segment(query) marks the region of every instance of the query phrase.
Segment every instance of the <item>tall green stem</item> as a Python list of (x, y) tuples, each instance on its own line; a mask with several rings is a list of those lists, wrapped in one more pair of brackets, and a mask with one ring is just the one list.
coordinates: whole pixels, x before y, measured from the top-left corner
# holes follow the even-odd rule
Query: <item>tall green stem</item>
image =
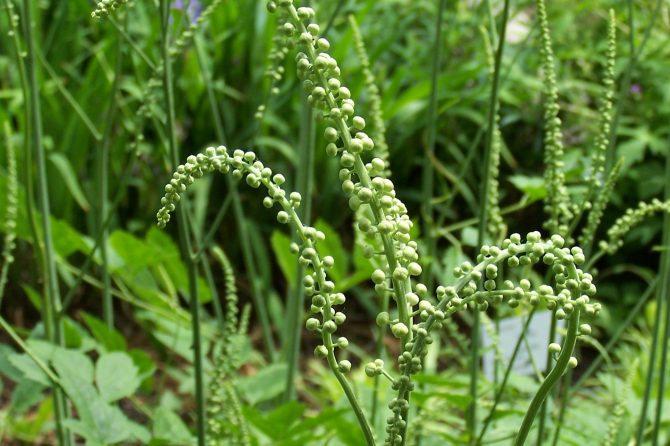
[[(206, 432), (203, 369), (202, 344), (200, 325), (200, 305), (197, 288), (197, 271), (190, 239), (189, 222), (186, 212), (185, 200), (182, 200), (179, 205), (180, 211), (177, 218), (180, 245), (183, 258), (188, 272), (189, 296), (192, 325), (195, 377), (196, 416), (198, 446), (206, 446)], [(172, 65), (169, 52), (170, 47), (168, 35), (169, 18), (170, 12), (167, 0), (160, 0), (161, 31), (161, 48), (164, 67), (163, 76), (163, 91), (166, 103), (167, 127), (168, 142), (174, 170), (179, 164), (179, 152), (176, 133)]]
[[(304, 267), (299, 266), (297, 270), (295, 286), (290, 288), (288, 301), (286, 310), (287, 318), (284, 353), (288, 367), (287, 379), (283, 399), (284, 403), (290, 401), (295, 397), (295, 380), (297, 373), (302, 327), (304, 291), (300, 281), (304, 275)], [(315, 142), (315, 132), (314, 113), (304, 94), (303, 97), (300, 142), (299, 165), (297, 171), (296, 185), (295, 190), (302, 195), (302, 204), (300, 208), (300, 218), (306, 226), (311, 224), (312, 193), (313, 185)]]
[(105, 224), (109, 210), (108, 198), (109, 194), (109, 154), (115, 120), (118, 108), (116, 97), (118, 91), (123, 63), (122, 52), (122, 44), (121, 35), (116, 36), (114, 77), (110, 94), (111, 98), (109, 107), (105, 116), (106, 125), (100, 151), (97, 152), (98, 201), (97, 230), (100, 234), (101, 278), (102, 284), (103, 318), (109, 328), (113, 328), (114, 322), (113, 298), (111, 292), (111, 281), (108, 266), (108, 255), (107, 246), (108, 228)]
[(577, 338), (577, 333), (579, 322), (579, 312), (574, 311), (568, 321), (567, 328), (567, 332), (560, 355), (555, 366), (542, 383), (538, 391), (535, 395), (525, 415), (514, 442), (514, 446), (523, 446), (534, 421), (543, 403), (551, 390), (566, 371), (569, 365), (570, 358), (574, 350)]
[[(427, 143), (424, 150), (422, 173), (422, 199), (423, 207), (422, 211), (424, 223), (423, 232), (426, 245), (426, 256), (430, 259), (434, 259), (437, 249), (436, 235), (433, 230), (435, 226), (434, 217), (434, 211), (432, 202), (434, 194), (434, 173), (433, 160), (435, 156), (435, 149), (437, 133), (437, 124), (438, 116), (437, 109), (438, 81), (443, 50), (442, 40), (443, 18), (447, 0), (439, 0), (438, 11), (436, 19), (433, 49), (434, 56), (431, 77), (431, 90), (428, 115), (428, 128)], [(424, 282), (429, 290), (434, 289), (434, 270), (432, 266), (434, 262), (430, 262), (430, 267), (425, 269)], [(421, 433), (420, 430), (417, 434), (417, 445), (421, 444)]]
[[(537, 446), (541, 445), (544, 439), (544, 431), (546, 416), (547, 406), (546, 401), (543, 402), (540, 410), (537, 441)], [(552, 312), (552, 317), (550, 326), (548, 339), (550, 343), (553, 342), (556, 336), (557, 327), (556, 314), (555, 308)], [(547, 374), (551, 368), (553, 363), (553, 359), (552, 355), (548, 355), (544, 371)]]
[[(498, 111), (499, 91), (502, 57), (504, 50), (507, 24), (510, 2), (505, 0), (502, 15), (502, 21), (495, 58), (493, 80), (488, 113), (488, 125), (485, 140), (485, 144), (483, 168), (483, 177), (480, 192), (479, 207), (478, 246), (482, 246), (485, 242), (488, 224), (488, 212), (490, 172), (490, 166), (492, 158), (493, 137), (496, 123), (496, 118)], [(471, 445), (476, 441), (477, 425), (477, 387), (479, 372), (479, 341), (480, 319), (479, 310), (475, 309), (471, 334), (472, 344), (470, 362), (470, 392), (471, 402), (466, 414), (466, 419)]]
[[(666, 213), (664, 217), (663, 242), (663, 250), (661, 256), (660, 272), (661, 276), (661, 286), (659, 287), (657, 301), (657, 313), (661, 312), (661, 303), (663, 300), (665, 307), (665, 319), (664, 323), (665, 331), (661, 348), (660, 372), (659, 385), (657, 391), (657, 398), (653, 432), (652, 435), (652, 446), (657, 446), (659, 441), (659, 430), (661, 423), (662, 410), (664, 399), (666, 380), (666, 368), (667, 368), (670, 332), (670, 251), (670, 216)], [(665, 194), (665, 199), (670, 201), (670, 154), (666, 155)], [(660, 331), (660, 326), (655, 329)]]
[[(34, 153), (37, 170), (37, 185), (38, 205), (41, 213), (40, 222), (42, 233), (44, 250), (42, 258), (42, 270), (44, 274), (44, 321), (46, 334), (49, 341), (57, 345), (63, 345), (63, 338), (61, 324), (57, 316), (61, 309), (60, 293), (56, 268), (56, 258), (53, 243), (50, 220), (50, 209), (46, 160), (42, 138), (43, 134), (42, 121), (37, 73), (36, 45), (34, 39), (34, 30), (32, 4), (31, 0), (23, 0), (24, 32), (27, 49), (26, 63), (29, 92), (30, 108), (30, 126), (31, 130), (30, 141), (31, 149)], [(64, 393), (54, 382), (52, 388), (54, 396), (55, 406), (56, 427), (59, 444), (67, 446), (71, 444), (71, 439), (62, 422), (67, 416), (67, 404)]]

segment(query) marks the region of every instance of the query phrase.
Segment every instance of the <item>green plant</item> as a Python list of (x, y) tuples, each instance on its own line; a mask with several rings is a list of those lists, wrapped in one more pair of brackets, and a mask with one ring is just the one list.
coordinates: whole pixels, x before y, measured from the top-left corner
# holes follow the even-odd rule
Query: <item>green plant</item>
[[(459, 268), (454, 286), (436, 288), (436, 301), (424, 284), (412, 282), (411, 277), (421, 274), (415, 243), (409, 234), (412, 224), (407, 216), (405, 206), (396, 196), (392, 182), (378, 175), (385, 167), (383, 160), (374, 157), (367, 165), (361, 156), (375, 147), (372, 139), (363, 131), (366, 121), (355, 113), (349, 90), (341, 84), (338, 64), (327, 52), (331, 44), (319, 35), (319, 26), (312, 22), (314, 11), (309, 7), (296, 8), (291, 1), (271, 2), (267, 3), (270, 11), (277, 11), (288, 41), (301, 46), (304, 51), (297, 54), (297, 68), (312, 105), (330, 119), (332, 127), (326, 127), (327, 153), (340, 156), (340, 179), (353, 211), (369, 205), (373, 220), (360, 220), (358, 229), (380, 239), (383, 249), (380, 254), (384, 267), (375, 270), (371, 277), (379, 294), (390, 291), (397, 304), (399, 319), (391, 319), (386, 311), (377, 316), (377, 324), (388, 327), (401, 344), (401, 354), (398, 359), (401, 375), (394, 379), (378, 361), (369, 364), (365, 371), (371, 376), (382, 374), (391, 380), (398, 396), (389, 404), (393, 414), (387, 422), (387, 444), (405, 444), (409, 410), (409, 399), (414, 386), (411, 380), (412, 375), (420, 371), (427, 344), (431, 343), (430, 331), (440, 327), (443, 319), (471, 303), (481, 311), (487, 310), (489, 304), (509, 300), (513, 307), (526, 299), (532, 305), (544, 303), (556, 309), (556, 317), (568, 320), (568, 334), (562, 346), (550, 347), (554, 353), (559, 353), (557, 363), (540, 388), (523, 422), (516, 443), (522, 445), (543, 401), (568, 366), (576, 367), (576, 359), (572, 355), (579, 332), (581, 311), (596, 315), (599, 307), (590, 303), (584, 292), (592, 296), (595, 292), (591, 276), (576, 267), (586, 261), (580, 248), (564, 248), (564, 239), (557, 235), (544, 242), (538, 233), (530, 233), (526, 242), (517, 234), (504, 241), (502, 248), (486, 246), (482, 248), (477, 265), (464, 264)], [(352, 369), (349, 360), (337, 360), (335, 348), (346, 348), (348, 340), (341, 337), (334, 341), (333, 335), (347, 317), (333, 307), (345, 303), (345, 295), (335, 292), (335, 284), (327, 278), (327, 270), (335, 263), (332, 257), (321, 258), (315, 248), (316, 242), (326, 237), (321, 232), (304, 225), (296, 213), (302, 198), (297, 192), (288, 194), (281, 187), (285, 179), (257, 160), (255, 152), (236, 150), (231, 157), (224, 147), (208, 149), (205, 154), (189, 157), (188, 162), (178, 168), (166, 189), (158, 219), (160, 227), (165, 225), (187, 187), (206, 173), (218, 171), (246, 181), (253, 188), (264, 186), (269, 191), (262, 203), (267, 207), (279, 204), (278, 221), (292, 226), (301, 240), (291, 248), (300, 255), (300, 264), (312, 268), (303, 281), (306, 295), (312, 298), (311, 312), (322, 318), (312, 317), (306, 321), (307, 330), (320, 332), (324, 343), (315, 350), (315, 355), (326, 358), (355, 412), (368, 444), (376, 443), (369, 424), (344, 374)], [(552, 268), (556, 290), (545, 284), (536, 292), (525, 278), (518, 286), (506, 280), (503, 290), (496, 290), (497, 264), (505, 262), (511, 267), (536, 264), (542, 260)], [(485, 290), (479, 291), (477, 283), (483, 279)], [(415, 324), (414, 315), (422, 321)]]
[[(548, 444), (613, 443), (634, 437), (663, 443), (663, 398), (645, 412), (666, 383), (666, 255), (656, 273), (655, 258), (642, 250), (662, 228), (655, 213), (669, 214), (668, 201), (659, 200), (658, 164), (662, 118), (648, 116), (653, 108), (662, 117), (664, 100), (627, 90), (643, 76), (645, 90), (663, 89), (662, 26), (654, 25), (661, 1), (639, 46), (632, 31), (649, 13), (627, 4), (631, 49), (618, 94), (614, 12), (604, 32), (600, 3), (584, 2), (589, 22), (575, 9), (537, 1), (537, 22), (530, 24), (534, 9), (523, 3), (486, 1), (472, 8), (442, 0), (331, 2), (294, 3), (289, 0), (267, 1), (277, 20), (268, 20), (257, 1), (98, 2), (92, 16), (105, 19), (75, 29), (69, 24), (91, 11), (91, 2), (33, 2), (16, 15), (13, 0), (5, 0), (13, 54), (0, 54), (0, 120), (19, 130), (7, 138), (6, 195), (0, 194), (6, 216), (1, 285), (7, 284), (0, 334), (19, 348), (0, 344), (0, 389), (12, 399), (0, 406), (0, 437), (9, 441), (50, 442), (53, 423), (63, 445), (83, 438), (89, 444), (377, 444), (418, 445), (503, 442)], [(528, 329), (542, 309), (553, 311), (548, 362), (534, 365), (536, 378), (522, 378), (512, 371), (520, 351), (529, 350)], [(607, 355), (637, 335), (633, 325), (656, 289), (658, 312), (653, 328), (640, 331), (652, 359), (631, 379), (625, 357)], [(149, 222), (165, 171), (175, 170), (158, 215), (161, 227), (177, 211), (175, 239)], [(479, 327), (494, 339), (495, 371), (492, 383), (480, 373)], [(290, 230), (270, 237), (276, 263), (263, 236), (274, 226), (252, 203), (259, 198)], [(521, 315), (523, 328), (518, 339), (507, 339), (497, 330), (501, 317)], [(613, 294), (610, 276), (633, 273), (649, 284), (639, 302), (637, 277)], [(25, 173), (14, 188), (10, 147), (31, 147), (42, 149), (16, 151)], [(598, 282), (598, 298), (611, 302), (593, 329), (584, 321), (600, 311), (591, 300)], [(573, 375), (579, 340), (597, 355), (585, 354), (587, 371)], [(545, 178), (526, 176), (543, 158), (546, 162)], [(208, 147), (213, 140), (223, 145), (189, 157), (191, 147)], [(537, 118), (541, 85), (544, 80), (544, 118)], [(304, 344), (316, 343), (316, 360), (306, 358)], [(622, 99), (644, 103), (629, 115)], [(504, 343), (515, 346), (509, 362), (500, 353)], [(592, 378), (604, 361), (611, 376)], [(33, 264), (44, 265), (34, 279), (25, 274)], [(49, 326), (60, 329), (61, 339), (48, 339)], [(617, 211), (642, 201), (615, 221)], [(222, 263), (222, 274), (212, 271), (211, 260)], [(33, 203), (35, 172), (40, 201)], [(548, 237), (527, 229), (543, 225)], [(221, 185), (228, 191), (215, 210)], [(114, 420), (115, 430), (102, 426), (103, 419)], [(303, 337), (303, 323), (317, 337)], [(539, 35), (541, 52), (529, 44)], [(540, 199), (547, 213), (534, 212)], [(236, 187), (242, 178), (253, 190)], [(227, 151), (223, 146), (254, 149)]]

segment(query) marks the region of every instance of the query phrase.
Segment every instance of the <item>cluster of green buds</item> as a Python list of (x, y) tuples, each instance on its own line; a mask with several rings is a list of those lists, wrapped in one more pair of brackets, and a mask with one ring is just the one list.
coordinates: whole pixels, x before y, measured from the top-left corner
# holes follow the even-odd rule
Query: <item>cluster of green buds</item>
[[(529, 233), (523, 243), (520, 234), (513, 234), (499, 246), (483, 246), (474, 266), (466, 262), (455, 270), (457, 281), (450, 287), (437, 287), (434, 298), (426, 286), (416, 280), (422, 273), (417, 244), (410, 235), (413, 224), (402, 201), (397, 198), (393, 182), (385, 176), (386, 162), (374, 154), (375, 142), (365, 131), (367, 122), (356, 113), (350, 90), (343, 84), (338, 63), (328, 52), (330, 44), (314, 21), (314, 10), (307, 7), (295, 7), (292, 0), (269, 0), (267, 10), (278, 13), (278, 26), (285, 37), (287, 48), (297, 47), (297, 72), (310, 103), (329, 122), (324, 134), (327, 155), (339, 158), (340, 167), (339, 178), (351, 209), (357, 213), (357, 226), (366, 239), (376, 241), (367, 245), (366, 253), (376, 267), (371, 277), (379, 296), (391, 295), (397, 307), (397, 319), (384, 311), (376, 318), (379, 326), (389, 330), (400, 342), (399, 367), (400, 377), (394, 378), (385, 371), (380, 359), (367, 365), (366, 373), (371, 376), (385, 375), (398, 395), (389, 404), (392, 413), (387, 420), (387, 445), (399, 445), (405, 443), (410, 394), (413, 389), (412, 376), (421, 371), (427, 345), (433, 342), (432, 332), (441, 328), (446, 318), (457, 311), (470, 307), (485, 311), (489, 305), (505, 302), (512, 307), (525, 303), (532, 306), (543, 304), (555, 310), (556, 317), (568, 320), (568, 333), (561, 348), (556, 367), (568, 367), (578, 334), (588, 331), (578, 326), (581, 313), (596, 315), (601, 307), (588, 301), (595, 291), (591, 276), (578, 268), (586, 259), (579, 247), (567, 248), (564, 239), (556, 234), (546, 241), (536, 232)], [(321, 231), (303, 225), (296, 212), (301, 202), (301, 195), (294, 192), (289, 194), (281, 187), (286, 179), (258, 161), (254, 152), (237, 150), (231, 156), (222, 146), (188, 158), (187, 163), (179, 167), (168, 184), (157, 217), (160, 226), (165, 226), (186, 188), (205, 173), (216, 171), (230, 173), (238, 180), (244, 179), (251, 188), (265, 187), (268, 191), (262, 202), (268, 209), (278, 204), (277, 220), (292, 227), (300, 240), (290, 246), (306, 270), (302, 283), (305, 293), (311, 300), (307, 329), (321, 334), (323, 343), (315, 348), (316, 356), (325, 358), (349, 399), (369, 443), (374, 444), (372, 433), (344, 375), (352, 366), (349, 360), (336, 360), (335, 349), (349, 346), (346, 337), (333, 337), (347, 317), (334, 307), (345, 303), (345, 297), (328, 277), (327, 270), (333, 266), (334, 258), (320, 256), (315, 245), (325, 237)], [(505, 262), (511, 268), (541, 263), (552, 272), (553, 286), (544, 285), (534, 288), (528, 280), (522, 279), (517, 283), (507, 280), (498, 286), (498, 267)]]
[(547, 197), (544, 203), (544, 209), (548, 216), (547, 227), (551, 232), (565, 234), (568, 230), (567, 222), (572, 218), (572, 209), (567, 189), (565, 185), (564, 164), (563, 160), (564, 150), (562, 138), (561, 123), (559, 116), (558, 93), (554, 62), (554, 58), (546, 8), (544, 0), (537, 0), (538, 14), (540, 26), (542, 46), (541, 50), (543, 63), (545, 98), (545, 108), (544, 115), (545, 135), (544, 139), (545, 147), (544, 157), (545, 167), (545, 182), (547, 189)]
[[(405, 205), (397, 198), (392, 181), (383, 176), (386, 166), (385, 160), (371, 155), (375, 145), (371, 137), (365, 132), (366, 121), (355, 113), (355, 105), (349, 89), (342, 83), (340, 69), (336, 60), (328, 54), (330, 44), (327, 39), (320, 37), (320, 28), (313, 20), (315, 10), (305, 7), (296, 8), (291, 0), (268, 1), (268, 9), (277, 12), (280, 27), (299, 49), (296, 58), (298, 76), (301, 80), (309, 101), (330, 122), (324, 133), (327, 142), (326, 153), (330, 156), (339, 157), (341, 168), (339, 175), (343, 190), (349, 198), (349, 206), (355, 212), (364, 206), (371, 209), (371, 218), (360, 218), (357, 225), (361, 232), (380, 239), (384, 250), (370, 253), (384, 259), (382, 268), (375, 271), (372, 278), (379, 294), (391, 290), (398, 306), (401, 320), (394, 333), (402, 333), (401, 323), (410, 330), (411, 302), (415, 304), (413, 297), (411, 278), (419, 275), (421, 271), (418, 261), (417, 244), (409, 238), (412, 223), (407, 214)], [(363, 161), (363, 157), (371, 159), (367, 162)]]
[(327, 358), (332, 369), (341, 373), (351, 370), (351, 364), (348, 360), (336, 361), (334, 353), (335, 348), (347, 348), (348, 340), (342, 336), (333, 341), (333, 336), (339, 325), (343, 324), (346, 318), (344, 314), (333, 307), (346, 303), (344, 294), (335, 292), (335, 284), (327, 277), (327, 270), (334, 266), (334, 258), (327, 256), (322, 258), (315, 249), (316, 243), (325, 239), (324, 233), (312, 227), (303, 225), (296, 212), (301, 202), (301, 195), (296, 192), (287, 193), (282, 187), (286, 178), (280, 174), (273, 174), (272, 170), (257, 159), (255, 152), (238, 150), (229, 155), (225, 147), (221, 146), (217, 148), (208, 148), (205, 153), (189, 156), (186, 163), (178, 167), (171, 181), (165, 188), (165, 194), (161, 201), (162, 207), (157, 214), (158, 225), (163, 228), (170, 219), (170, 215), (175, 209), (180, 197), (195, 180), (210, 172), (231, 173), (236, 180), (244, 179), (251, 188), (265, 187), (267, 193), (262, 202), (266, 209), (278, 205), (280, 209), (276, 216), (278, 223), (290, 225), (296, 232), (300, 241), (291, 245), (291, 250), (299, 256), (299, 262), (307, 269), (303, 281), (305, 294), (312, 299), (311, 313), (322, 318), (311, 317), (306, 321), (307, 330), (316, 331), (322, 334), (323, 344), (317, 347), (314, 353), (318, 356)]
[[(505, 303), (514, 308), (524, 303), (534, 308), (541, 304), (555, 311), (556, 318), (568, 320), (568, 335), (563, 345), (558, 348), (552, 344), (549, 348), (552, 353), (561, 355), (566, 367), (576, 367), (576, 359), (572, 356), (577, 336), (590, 334), (590, 325), (579, 324), (581, 314), (596, 316), (601, 308), (599, 303), (591, 303), (590, 299), (597, 292), (591, 275), (578, 268), (586, 259), (580, 247), (567, 248), (561, 235), (554, 235), (548, 240), (543, 240), (539, 232), (530, 232), (523, 243), (520, 234), (513, 234), (499, 246), (482, 246), (475, 266), (467, 261), (455, 268), (456, 284), (446, 287), (440, 286), (436, 289), (437, 303), (433, 304), (426, 299), (419, 302), (419, 308), (411, 315), (419, 317), (420, 321), (412, 326), (414, 336), (399, 359), (402, 374), (407, 378), (421, 370), (422, 361), (427, 352), (426, 346), (432, 342), (431, 332), (441, 327), (445, 318), (460, 310), (472, 307), (484, 312), (491, 305)], [(553, 286), (543, 284), (535, 288), (529, 280), (522, 279), (516, 283), (506, 279), (498, 286), (499, 264), (512, 268), (542, 264), (551, 272)], [(394, 417), (389, 418), (387, 429), (389, 433), (387, 445), (401, 444), (406, 418), (398, 408), (404, 408), (411, 388), (407, 380), (396, 380), (400, 397), (394, 403)]]
[(102, 0), (97, 3), (95, 10), (91, 14), (91, 18), (101, 18), (109, 15), (124, 5), (128, 3), (129, 0)]
[(619, 177), (624, 162), (621, 159), (612, 169), (605, 183), (600, 190), (590, 211), (588, 214), (587, 223), (582, 232), (579, 239), (580, 244), (589, 250), (594, 241), (596, 232), (601, 222), (605, 210), (609, 202), (616, 183)]
[(383, 115), (381, 97), (367, 52), (363, 38), (354, 15), (350, 14), (348, 18), (354, 41), (356, 52), (360, 62), (362, 73), (364, 77), (367, 92), (373, 131), (372, 136), (375, 142), (374, 155), (385, 161), (386, 168), (383, 174), (386, 178), (391, 176), (389, 149), (386, 140), (386, 127)]
[(607, 232), (608, 237), (608, 241), (601, 241), (599, 245), (600, 249), (610, 254), (614, 254), (619, 248), (623, 246), (623, 239), (628, 232), (635, 226), (651, 215), (660, 212), (670, 213), (670, 201), (662, 201), (658, 199), (653, 199), (650, 203), (640, 202), (636, 209), (628, 208), (624, 215), (617, 219)]
[(591, 189), (588, 198), (590, 199), (592, 194), (604, 175), (606, 154), (610, 138), (612, 118), (613, 101), (615, 93), (616, 33), (616, 24), (614, 11), (610, 10), (609, 14), (608, 31), (608, 45), (606, 57), (607, 61), (603, 78), (603, 89), (602, 94), (599, 100), (598, 112), (599, 120), (599, 129), (594, 144), (595, 145), (591, 162), (591, 171), (587, 182)]
[[(286, 58), (294, 44), (293, 40), (290, 39), (291, 29), (280, 28), (273, 38), (271, 48), (269, 54), (269, 65), (265, 72), (265, 76), (270, 80), (270, 89), (268, 98), (279, 93), (279, 87), (277, 86), (284, 76), (285, 70), (283, 65)], [(255, 115), (256, 119), (261, 120), (266, 110), (267, 104), (266, 103), (259, 105)]]
[[(494, 125), (491, 135), (491, 144), (490, 161), (488, 167), (488, 185), (486, 209), (488, 215), (487, 220), (488, 233), (494, 235), (495, 240), (506, 232), (506, 226), (502, 217), (500, 209), (499, 190), (499, 177), (500, 159), (503, 142), (502, 134), (500, 130), (500, 124), (499, 101), (494, 104)], [(489, 72), (489, 79), (491, 83), (495, 82), (495, 64), (494, 51), (486, 28), (481, 27), (487, 59), (487, 65)]]
[(0, 304), (2, 300), (10, 266), (14, 261), (14, 250), (16, 246), (16, 235), (18, 208), (18, 187), (16, 157), (15, 148), (12, 142), (9, 124), (5, 121), (4, 130), (6, 138), (7, 174), (6, 206), (4, 217), (4, 231), (5, 231), (2, 255), (3, 264), (0, 273)]

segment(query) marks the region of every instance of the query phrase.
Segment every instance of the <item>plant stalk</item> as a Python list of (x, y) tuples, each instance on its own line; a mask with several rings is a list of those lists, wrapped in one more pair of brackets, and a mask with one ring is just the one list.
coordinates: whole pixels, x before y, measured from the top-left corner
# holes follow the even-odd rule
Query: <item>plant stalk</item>
[[(488, 221), (488, 202), (490, 175), (490, 166), (492, 158), (493, 136), (498, 111), (500, 79), (502, 59), (505, 45), (507, 22), (509, 14), (510, 0), (505, 0), (502, 15), (502, 22), (495, 57), (493, 80), (488, 113), (488, 124), (485, 141), (482, 184), (480, 188), (478, 238), (478, 246), (482, 246), (486, 240)], [(479, 310), (475, 309), (471, 334), (472, 344), (470, 360), (470, 386), (469, 391), (471, 402), (466, 413), (466, 424), (471, 444), (475, 444), (477, 428), (477, 387), (479, 375), (479, 358), (480, 354), (479, 343), (480, 317)]]
[[(48, 190), (48, 179), (46, 167), (46, 158), (43, 143), (43, 133), (42, 120), (37, 73), (37, 51), (34, 39), (34, 32), (32, 4), (31, 0), (23, 0), (24, 35), (27, 47), (26, 67), (29, 91), (31, 132), (30, 139), (31, 149), (34, 153), (37, 170), (37, 201), (41, 214), (40, 222), (42, 233), (44, 249), (42, 259), (42, 271), (44, 275), (44, 322), (47, 339), (55, 345), (63, 346), (63, 337), (61, 323), (58, 316), (61, 310), (60, 293), (56, 268), (56, 256), (53, 244), (50, 219), (51, 215)], [(56, 427), (59, 444), (69, 446), (72, 442), (71, 436), (63, 425), (64, 419), (68, 417), (68, 410), (65, 395), (57, 385), (53, 382), (52, 387), (54, 399)]]
[[(202, 339), (200, 327), (200, 303), (198, 297), (196, 264), (193, 257), (193, 253), (189, 231), (189, 221), (187, 217), (187, 207), (184, 199), (179, 202), (180, 210), (177, 214), (177, 219), (180, 245), (182, 256), (188, 272), (189, 298), (192, 327), (195, 376), (196, 420), (197, 442), (198, 446), (206, 446), (206, 429), (204, 391), (204, 376), (202, 350)], [(163, 74), (163, 91), (166, 103), (167, 131), (168, 141), (173, 169), (178, 166), (180, 157), (176, 133), (172, 65), (169, 52), (170, 45), (168, 36), (169, 18), (170, 13), (168, 0), (160, 0), (161, 34), (161, 46), (164, 69)]]

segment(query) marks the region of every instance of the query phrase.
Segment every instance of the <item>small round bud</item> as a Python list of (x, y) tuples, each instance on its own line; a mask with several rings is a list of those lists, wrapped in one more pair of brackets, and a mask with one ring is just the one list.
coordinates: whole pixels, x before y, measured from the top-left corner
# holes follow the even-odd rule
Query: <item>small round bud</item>
[(319, 358), (325, 358), (328, 354), (328, 350), (324, 345), (320, 345), (316, 347), (314, 351), (315, 356)]
[(590, 335), (592, 331), (591, 326), (588, 324), (581, 324), (579, 328), (580, 333), (584, 335)]
[(384, 272), (380, 269), (376, 269), (372, 274), (371, 279), (372, 277), (372, 281), (376, 284), (380, 284), (382, 283), (386, 280), (386, 276)]
[(391, 330), (394, 336), (398, 338), (402, 338), (406, 336), (409, 332), (409, 330), (407, 326), (403, 323), (397, 323), (392, 326)]
[(381, 312), (377, 315), (376, 319), (376, 323), (379, 327), (383, 327), (389, 323), (390, 317), (388, 312)]
[(573, 369), (577, 367), (578, 363), (577, 357), (571, 356), (568, 362), (568, 366)]

